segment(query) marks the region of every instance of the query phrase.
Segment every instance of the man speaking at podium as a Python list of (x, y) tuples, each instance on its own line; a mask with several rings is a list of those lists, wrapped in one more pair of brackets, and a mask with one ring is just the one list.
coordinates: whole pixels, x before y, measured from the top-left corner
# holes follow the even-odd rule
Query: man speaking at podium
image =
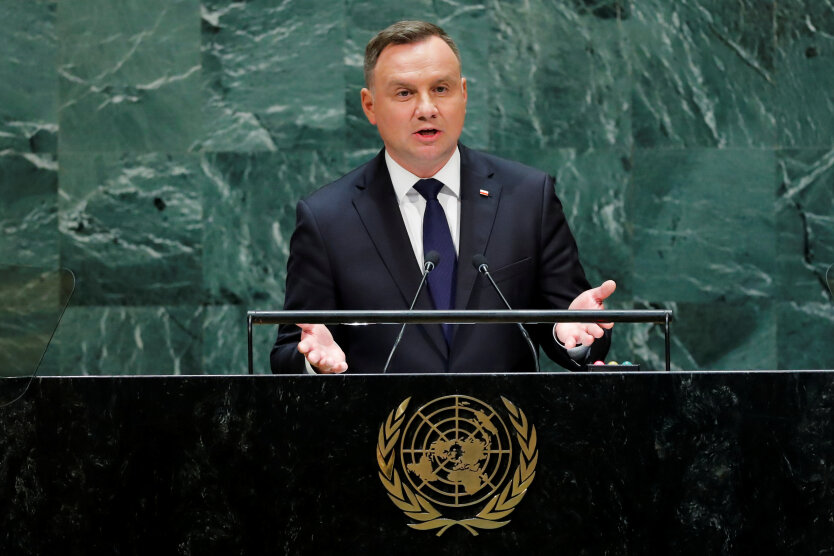
[[(541, 171), (469, 149), (458, 143), (465, 120), (467, 89), (456, 44), (438, 27), (425, 22), (403, 21), (386, 28), (369, 42), (364, 60), (366, 88), (361, 89), (361, 104), (369, 122), (377, 127), (385, 148), (372, 160), (299, 202), (288, 262), (285, 310), (408, 310), (419, 286), (428, 253), (436, 264), (415, 303), (414, 309), (505, 309), (499, 294), (482, 272), (484, 263), (513, 309), (600, 309), (617, 286), (610, 280), (591, 290), (580, 263), (576, 244), (554, 191), (554, 180)], [(519, 327), (511, 324), (449, 325), (408, 325), (386, 372), (505, 372), (534, 370), (533, 355)], [(382, 372), (400, 327), (385, 325), (327, 327), (319, 324), (281, 325), (271, 356), (272, 372), (297, 373)], [(612, 323), (563, 323), (527, 326), (534, 343), (565, 368), (577, 370), (607, 354)]]

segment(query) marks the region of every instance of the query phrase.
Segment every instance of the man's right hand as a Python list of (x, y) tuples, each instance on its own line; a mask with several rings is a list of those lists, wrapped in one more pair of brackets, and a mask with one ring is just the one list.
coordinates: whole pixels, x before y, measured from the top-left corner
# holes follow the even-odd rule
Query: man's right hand
[(303, 354), (310, 365), (314, 367), (317, 372), (327, 374), (341, 373), (347, 371), (347, 366), (345, 354), (335, 341), (327, 327), (321, 324), (296, 324), (302, 329), (301, 338), (298, 344), (298, 351)]

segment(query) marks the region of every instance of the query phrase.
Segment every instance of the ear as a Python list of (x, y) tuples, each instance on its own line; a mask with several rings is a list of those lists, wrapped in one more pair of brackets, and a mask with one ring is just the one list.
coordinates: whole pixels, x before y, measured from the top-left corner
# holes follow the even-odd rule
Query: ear
[(374, 109), (374, 102), (373, 93), (367, 88), (362, 88), (360, 93), (362, 108), (368, 120), (372, 125), (376, 126), (376, 119)]
[(467, 83), (466, 78), (461, 78), (461, 84), (463, 96), (464, 103), (466, 102), (467, 98)]

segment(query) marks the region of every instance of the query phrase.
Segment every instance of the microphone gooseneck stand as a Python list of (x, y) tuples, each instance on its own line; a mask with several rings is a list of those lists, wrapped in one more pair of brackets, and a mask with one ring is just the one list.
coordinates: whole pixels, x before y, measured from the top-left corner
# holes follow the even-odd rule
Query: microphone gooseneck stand
[[(489, 269), (486, 257), (482, 254), (475, 254), (472, 259), (472, 263), (478, 272), (486, 276), (508, 309), (512, 311), (512, 308), (499, 288), (489, 272)], [(527, 331), (521, 323), (516, 323), (528, 345), (532, 353), (535, 366), (535, 371), (539, 372), (538, 352)]]
[[(428, 274), (436, 267), (440, 259), (438, 252), (433, 250), (426, 255), (423, 267), (422, 277), (416, 293), (408, 310), (413, 310), (413, 309), (427, 279)], [(403, 323), (396, 339), (390, 352), (382, 373), (386, 373), (395, 352), (402, 338), (406, 324), (407, 323)]]

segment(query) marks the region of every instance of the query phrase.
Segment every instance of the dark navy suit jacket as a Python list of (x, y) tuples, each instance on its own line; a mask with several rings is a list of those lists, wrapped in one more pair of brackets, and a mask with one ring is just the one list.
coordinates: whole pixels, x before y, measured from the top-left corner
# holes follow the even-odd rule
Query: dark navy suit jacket
[[(579, 260), (577, 247), (554, 191), (554, 179), (534, 168), (461, 147), (461, 201), (459, 249), (455, 309), (505, 309), (490, 283), (470, 264), (474, 254), (485, 254), (493, 276), (513, 309), (566, 309), (577, 295), (590, 287)], [(421, 269), (414, 256), (382, 152), (372, 160), (299, 202), (288, 262), (285, 304), (286, 310), (407, 310), (421, 280)], [(516, 325), (501, 324), (457, 325), (449, 348), (439, 325), (409, 325), (387, 372), (499, 372), (535, 370), (532, 355)], [(331, 326), (334, 337), (345, 352), (350, 372), (370, 373), (381, 372), (399, 329), (399, 325)], [(301, 330), (289, 324), (279, 327), (278, 337), (271, 353), (271, 368), (276, 373), (304, 373), (304, 358), (296, 349)], [(580, 368), (552, 338), (552, 325), (527, 326), (534, 340), (556, 362), (569, 369)], [(592, 344), (589, 360), (603, 359), (611, 342), (609, 333)], [(434, 309), (428, 290), (424, 289), (414, 308)]]

